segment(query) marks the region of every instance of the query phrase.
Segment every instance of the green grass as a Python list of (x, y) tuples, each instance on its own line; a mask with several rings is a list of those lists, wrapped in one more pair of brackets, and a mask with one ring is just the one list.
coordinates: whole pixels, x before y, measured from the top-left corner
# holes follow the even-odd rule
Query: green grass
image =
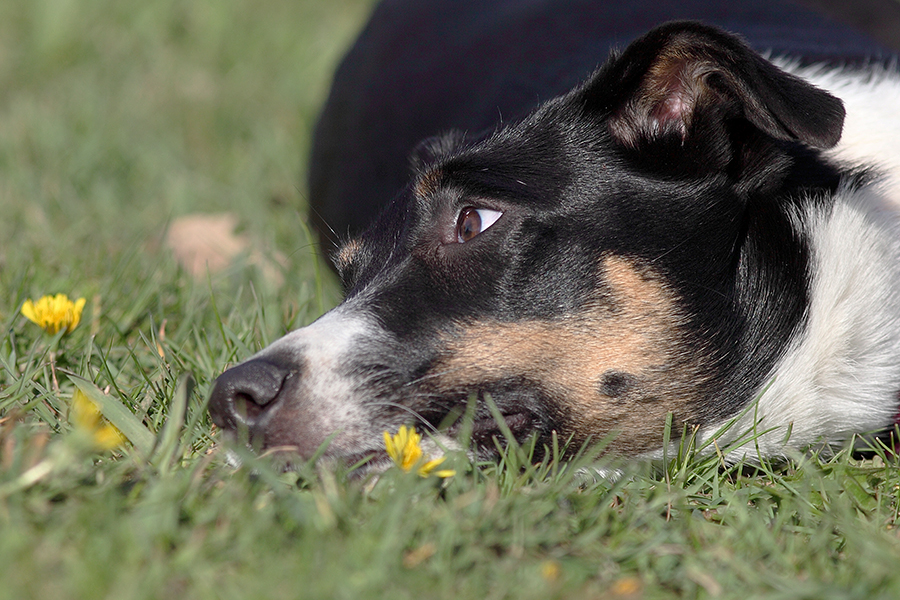
[[(375, 484), (309, 468), (286, 475), (251, 457), (239, 471), (227, 467), (203, 404), (216, 374), (293, 327), (307, 323), (338, 300), (338, 291), (305, 234), (303, 173), (310, 130), (335, 63), (365, 18), (369, 2), (363, 0), (152, 2), (12, 0), (0, 3), (0, 317), (5, 334), (0, 341), (0, 598), (585, 598), (900, 598), (900, 543), (897, 526), (900, 473), (891, 455), (862, 461), (848, 457), (799, 459), (782, 468), (750, 472), (721, 468), (715, 458), (675, 457), (666, 466), (634, 465), (619, 481), (591, 480), (577, 470), (594, 463), (587, 457), (531, 465), (526, 450), (512, 449), (500, 465), (473, 465), (460, 455), (451, 459), (459, 473), (444, 484), (392, 471)], [(222, 271), (196, 279), (179, 266), (164, 243), (169, 224), (188, 213), (237, 214), (242, 234), (280, 270), (280, 277), (264, 277), (247, 254)], [(93, 451), (84, 432), (74, 431), (67, 415), (76, 380), (91, 394), (109, 391), (107, 414), (131, 429), (135, 445), (114, 453)], [(18, 313), (24, 299), (59, 292), (89, 299), (82, 323), (68, 336), (49, 337)]]

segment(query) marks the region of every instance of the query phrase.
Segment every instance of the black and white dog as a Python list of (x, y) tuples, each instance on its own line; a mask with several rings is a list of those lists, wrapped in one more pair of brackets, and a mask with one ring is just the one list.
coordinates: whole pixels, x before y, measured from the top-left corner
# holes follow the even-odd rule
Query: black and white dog
[[(660, 457), (668, 414), (676, 435), (686, 426), (704, 441), (734, 420), (718, 446), (755, 427), (756, 443), (730, 451), (729, 459), (778, 457), (813, 444), (840, 445), (853, 435), (892, 427), (900, 403), (900, 75), (876, 61), (837, 69), (830, 56), (804, 56), (767, 61), (741, 38), (709, 25), (678, 20), (653, 29), (611, 57), (582, 83), (513, 120), (490, 97), (472, 98), (469, 113), (498, 121), (485, 132), (442, 129), (440, 114), (460, 115), (456, 104), (441, 114), (441, 102), (418, 104), (426, 116), (402, 113), (371, 125), (389, 143), (391, 126), (399, 136), (435, 134), (413, 150), (413, 176), (369, 229), (343, 244), (335, 257), (347, 299), (311, 325), (291, 333), (218, 378), (209, 403), (214, 422), (228, 431), (247, 430), (257, 448), (286, 448), (305, 459), (330, 439), (324, 456), (350, 463), (369, 457), (372, 470), (387, 465), (381, 434), (409, 423), (433, 433), (429, 453), (453, 446), (461, 424), (452, 419), (475, 397), (474, 451), (485, 458), (494, 454), (498, 426), (483, 398), (490, 396), (515, 437), (549, 440), (553, 432), (573, 444), (610, 437), (609, 450), (621, 456)], [(340, 73), (319, 133), (313, 176), (313, 202), (329, 180), (336, 186), (388, 179), (377, 172), (388, 151), (371, 145), (372, 162), (334, 159), (369, 133), (327, 129), (340, 114), (408, 104), (416, 98), (375, 99), (339, 93)], [(534, 79), (552, 90), (574, 76), (564, 67), (584, 64), (585, 56), (562, 60), (581, 48), (547, 26), (558, 39)], [(437, 74), (405, 64), (396, 68), (452, 84), (461, 73), (434, 63)], [(364, 70), (368, 54), (344, 65), (344, 84)], [(510, 112), (526, 108), (539, 98), (522, 92)], [(396, 72), (367, 70), (391, 88)], [(360, 43), (369, 45), (379, 34), (370, 27)], [(468, 57), (485, 51), (471, 37)], [(414, 44), (418, 31), (393, 42)]]

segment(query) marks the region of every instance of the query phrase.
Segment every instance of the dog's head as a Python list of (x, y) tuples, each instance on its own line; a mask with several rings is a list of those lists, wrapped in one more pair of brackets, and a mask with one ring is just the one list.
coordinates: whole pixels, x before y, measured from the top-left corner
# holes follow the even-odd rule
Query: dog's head
[(423, 143), (416, 152), (414, 179), (365, 234), (345, 244), (335, 259), (346, 289), (346, 301), (311, 325), (293, 332), (218, 378), (209, 406), (216, 424), (228, 430), (246, 429), (258, 447), (288, 447), (307, 458), (328, 439), (327, 455), (350, 462), (372, 455), (376, 466), (384, 457), (381, 433), (408, 422), (430, 429), (443, 425), (444, 440), (450, 442), (460, 426), (447, 416), (460, 414), (470, 398), (477, 398), (473, 438), (480, 455), (491, 456), (498, 427), (483, 399), (489, 396), (516, 437), (559, 435), (576, 443), (612, 435), (611, 449), (636, 455), (661, 447), (667, 412), (677, 425), (712, 423), (738, 411), (770, 370), (805, 311), (807, 252), (789, 224), (790, 189), (815, 183), (834, 184), (814, 150), (833, 146), (840, 137), (844, 109), (838, 100), (773, 66), (731, 35), (697, 24), (675, 23), (658, 28), (613, 57), (583, 85), (544, 105), (524, 120), (472, 141), (457, 133)]

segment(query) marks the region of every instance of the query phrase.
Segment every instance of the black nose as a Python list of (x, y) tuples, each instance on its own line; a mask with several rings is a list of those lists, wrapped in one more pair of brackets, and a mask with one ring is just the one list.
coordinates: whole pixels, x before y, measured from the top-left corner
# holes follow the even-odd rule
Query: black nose
[(240, 428), (252, 430), (258, 423), (269, 406), (274, 404), (290, 371), (282, 367), (262, 360), (250, 360), (226, 371), (217, 378), (210, 398), (209, 409), (213, 422), (222, 429), (233, 430)]

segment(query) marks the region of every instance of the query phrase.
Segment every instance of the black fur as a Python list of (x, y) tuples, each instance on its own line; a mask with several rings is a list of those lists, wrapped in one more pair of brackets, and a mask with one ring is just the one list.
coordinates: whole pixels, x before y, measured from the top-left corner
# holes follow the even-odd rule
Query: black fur
[[(688, 19), (706, 22), (741, 35), (757, 51), (791, 56), (808, 63), (861, 64), (892, 55), (885, 46), (816, 10), (785, 0), (747, 0), (727, 4), (706, 0), (604, 2), (592, 0), (382, 0), (338, 70), (328, 100), (316, 128), (309, 171), (310, 217), (327, 253), (345, 236), (360, 234), (408, 181), (407, 157), (419, 141), (454, 129), (476, 135), (495, 128), (499, 122), (515, 121), (549, 99), (571, 89), (604, 62), (611, 48), (622, 48), (661, 22)], [(885, 15), (887, 8), (900, 13), (895, 5), (877, 10), (880, 25), (898, 20), (900, 14)]]

